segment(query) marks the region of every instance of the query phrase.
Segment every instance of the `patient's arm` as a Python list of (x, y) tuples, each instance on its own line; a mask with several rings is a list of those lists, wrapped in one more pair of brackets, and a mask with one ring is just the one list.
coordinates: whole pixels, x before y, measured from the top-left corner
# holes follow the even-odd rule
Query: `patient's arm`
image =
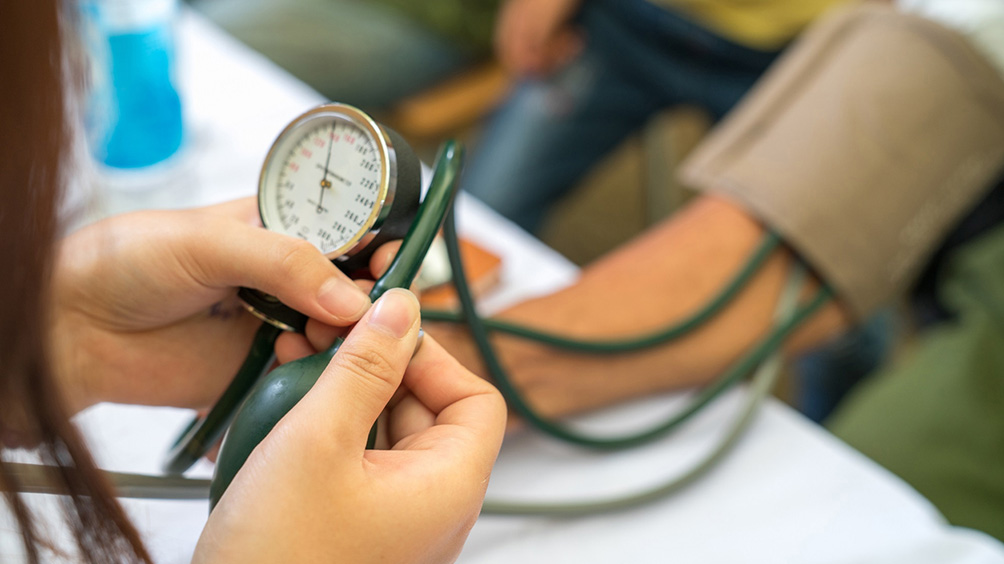
[[(841, 307), (861, 316), (907, 290), (941, 240), (996, 181), (1004, 164), (1004, 93), (994, 50), (931, 21), (868, 2), (837, 11), (813, 25), (681, 166), (680, 180), (706, 194), (726, 195), (743, 206), (712, 196), (701, 197), (681, 213), (586, 270), (579, 284), (556, 294), (513, 307), (500, 317), (555, 331), (587, 337), (620, 337), (661, 327), (685, 317), (709, 299), (742, 264), (764, 234), (754, 215), (785, 234), (840, 293), (843, 302), (820, 311), (790, 342), (793, 347), (819, 341), (840, 331), (849, 321)], [(502, 357), (531, 400), (547, 414), (564, 413), (662, 389), (708, 382), (761, 335), (768, 325), (791, 257), (780, 250), (731, 306), (697, 332), (677, 342), (642, 353), (604, 357), (560, 352), (500, 335), (496, 338)], [(474, 370), (482, 370), (461, 330), (428, 327)]]
[[(686, 317), (714, 296), (743, 265), (765, 235), (764, 227), (736, 205), (720, 197), (702, 196), (670, 219), (587, 267), (577, 284), (551, 295), (521, 303), (499, 314), (499, 318), (566, 335), (593, 338), (616, 338), (650, 332)], [(767, 331), (792, 258), (788, 251), (779, 248), (739, 296), (710, 322), (684, 339), (641, 352), (611, 355), (569, 353), (501, 334), (493, 336), (497, 351), (516, 384), (525, 391), (531, 403), (547, 415), (575, 412), (666, 389), (703, 384), (716, 376)], [(837, 334), (848, 325), (848, 316), (833, 302), (824, 307), (789, 340), (789, 349), (803, 347)], [(464, 328), (428, 322), (425, 329), (477, 374), (486, 373)]]

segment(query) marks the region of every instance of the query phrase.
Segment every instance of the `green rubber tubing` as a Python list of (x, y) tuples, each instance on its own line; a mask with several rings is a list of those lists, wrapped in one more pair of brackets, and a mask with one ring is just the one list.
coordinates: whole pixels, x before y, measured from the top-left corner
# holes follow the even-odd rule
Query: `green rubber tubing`
[[(461, 306), (461, 316), (466, 323), (490, 375), (511, 408), (533, 427), (550, 436), (579, 446), (601, 450), (623, 449), (643, 444), (663, 436), (678, 428), (715, 399), (740, 382), (782, 345), (788, 336), (830, 299), (832, 291), (824, 285), (809, 303), (797, 309), (791, 317), (770, 331), (757, 342), (755, 346), (707, 387), (701, 389), (687, 407), (662, 422), (643, 430), (618, 436), (600, 436), (578, 431), (559, 421), (542, 415), (526, 402), (495, 354), (489, 338), (488, 327), (477, 313), (473, 297), (465, 277), (454, 216), (451, 212), (444, 225), (444, 236), (451, 265), (454, 283)], [(710, 314), (702, 317), (702, 322), (711, 318)], [(769, 246), (763, 243), (761, 250)]]
[[(780, 236), (773, 232), (768, 232), (758, 247), (743, 266), (712, 300), (688, 317), (663, 329), (629, 338), (614, 340), (575, 339), (496, 319), (484, 318), (483, 322), (487, 329), (542, 343), (555, 348), (594, 354), (611, 354), (637, 351), (668, 342), (687, 334), (712, 318), (734, 299), (780, 245)], [(422, 315), (424, 321), (464, 322), (463, 313), (432, 310), (423, 310)]]
[[(343, 340), (338, 339), (328, 350), (279, 366), (268, 374), (252, 391), (237, 413), (220, 450), (210, 490), (210, 509), (214, 508), (225, 491), (250, 454), (285, 414), (306, 395), (336, 353)], [(369, 297), (374, 301), (391, 288), (408, 288), (417, 274), (422, 262), (453, 202), (458, 186), (464, 151), (462, 146), (454, 141), (447, 141), (440, 150), (430, 187), (422, 203), (415, 221), (406, 235), (400, 249), (385, 273), (374, 285)]]
[(233, 420), (237, 409), (252, 388), (268, 370), (275, 361), (274, 344), (282, 330), (268, 323), (263, 323), (256, 332), (249, 351), (241, 367), (220, 398), (205, 416), (195, 416), (175, 441), (167, 454), (162, 468), (165, 474), (172, 476), (181, 475), (207, 453), (212, 446), (217, 443)]
[[(639, 491), (618, 496), (569, 501), (518, 501), (485, 498), (480, 515), (507, 516), (543, 516), (555, 518), (566, 518), (622, 511), (663, 500), (681, 491), (707, 475), (712, 468), (723, 460), (751, 425), (760, 407), (772, 390), (782, 368), (781, 352), (775, 351), (756, 371), (752, 377), (746, 401), (715, 447), (708, 454), (682, 473), (666, 479), (655, 486)], [(804, 285), (806, 272), (802, 266), (796, 263), (793, 267), (775, 308), (774, 326), (794, 313), (800, 292)]]

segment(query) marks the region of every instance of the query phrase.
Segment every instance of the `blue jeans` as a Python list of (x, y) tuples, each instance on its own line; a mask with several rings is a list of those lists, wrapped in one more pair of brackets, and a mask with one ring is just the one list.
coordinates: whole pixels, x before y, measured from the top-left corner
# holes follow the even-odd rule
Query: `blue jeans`
[(584, 3), (580, 21), (587, 38), (587, 46), (577, 59), (546, 80), (523, 82), (495, 115), (473, 153), (464, 178), (464, 188), (525, 229), (533, 232), (554, 202), (569, 190), (592, 165), (660, 110), (682, 104), (701, 106), (717, 120), (732, 108), (774, 59), (777, 53), (754, 50), (725, 39), (700, 26), (646, 0), (592, 0)]

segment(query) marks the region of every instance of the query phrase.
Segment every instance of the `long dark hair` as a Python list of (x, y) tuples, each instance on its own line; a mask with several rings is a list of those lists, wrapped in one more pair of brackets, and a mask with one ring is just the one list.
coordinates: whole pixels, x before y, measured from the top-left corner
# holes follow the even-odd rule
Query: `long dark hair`
[[(70, 421), (54, 380), (48, 353), (48, 296), (54, 244), (58, 227), (57, 213), (63, 180), (63, 162), (67, 158), (68, 134), (66, 83), (69, 75), (63, 43), (64, 9), (58, 0), (0, 0), (0, 19), (4, 28), (0, 36), (0, 261), (5, 271), (0, 277), (0, 437), (18, 436), (35, 446), (43, 462), (58, 467), (56, 475), (67, 493), (63, 509), (81, 557), (90, 562), (150, 562), (137, 534), (113, 496), (112, 488), (101, 476)], [(17, 481), (0, 458), (0, 488), (19, 525), (29, 562), (39, 563), (46, 542), (23, 499), (16, 493)]]

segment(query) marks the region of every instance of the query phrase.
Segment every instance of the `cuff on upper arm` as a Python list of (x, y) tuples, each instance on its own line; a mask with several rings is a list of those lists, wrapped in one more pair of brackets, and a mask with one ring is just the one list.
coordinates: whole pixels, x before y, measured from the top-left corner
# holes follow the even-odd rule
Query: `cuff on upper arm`
[(732, 198), (773, 228), (829, 282), (856, 315), (863, 316), (909, 286), (945, 234), (975, 204), (1004, 166), (1004, 83), (992, 67), (961, 36), (933, 22), (886, 7), (868, 4), (830, 16), (811, 28), (768, 73), (742, 103), (683, 164), (680, 176), (692, 187)]

